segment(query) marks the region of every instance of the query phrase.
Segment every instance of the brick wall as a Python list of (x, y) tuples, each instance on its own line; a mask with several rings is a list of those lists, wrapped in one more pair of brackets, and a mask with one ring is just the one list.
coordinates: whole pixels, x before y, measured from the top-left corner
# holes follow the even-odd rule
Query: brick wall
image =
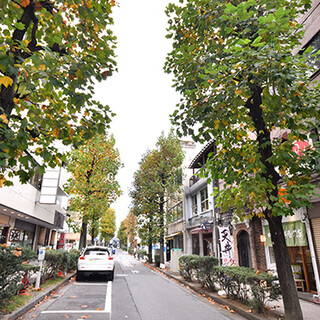
[(242, 231), (246, 231), (249, 236), (250, 247), (251, 253), (251, 259), (252, 267), (257, 270), (264, 271), (267, 269), (265, 251), (264, 245), (260, 241), (260, 235), (262, 234), (262, 230), (261, 219), (254, 217), (249, 223), (249, 227), (247, 227), (246, 223), (241, 223), (236, 225), (233, 231), (234, 246), (235, 260), (237, 265), (239, 265), (238, 244), (238, 236)]

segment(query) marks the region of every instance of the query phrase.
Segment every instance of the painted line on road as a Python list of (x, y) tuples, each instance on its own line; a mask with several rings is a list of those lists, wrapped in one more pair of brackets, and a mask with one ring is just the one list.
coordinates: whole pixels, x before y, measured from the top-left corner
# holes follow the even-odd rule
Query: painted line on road
[(116, 274), (117, 277), (126, 277), (129, 275), (127, 274)]
[(75, 283), (75, 285), (90, 286), (106, 286), (109, 284), (107, 283)]
[(103, 311), (110, 313), (111, 315), (111, 305), (112, 289), (112, 281), (110, 281), (109, 280), (106, 294), (105, 305), (105, 310)]
[(81, 310), (52, 310), (42, 311), (41, 313), (45, 314), (60, 313), (66, 313), (64, 314), (73, 313), (105, 313), (110, 313), (109, 311), (101, 310), (88, 310), (85, 309)]

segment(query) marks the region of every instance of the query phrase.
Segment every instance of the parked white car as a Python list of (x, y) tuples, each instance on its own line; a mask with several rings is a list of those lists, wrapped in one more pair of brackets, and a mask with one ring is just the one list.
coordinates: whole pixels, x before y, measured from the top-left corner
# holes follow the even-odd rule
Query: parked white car
[(98, 246), (90, 246), (85, 248), (85, 249), (81, 255), (78, 260), (77, 269), (76, 279), (77, 281), (82, 279), (86, 276), (103, 274), (107, 276), (112, 281), (114, 278), (114, 269), (115, 267), (113, 258), (110, 253), (108, 247)]

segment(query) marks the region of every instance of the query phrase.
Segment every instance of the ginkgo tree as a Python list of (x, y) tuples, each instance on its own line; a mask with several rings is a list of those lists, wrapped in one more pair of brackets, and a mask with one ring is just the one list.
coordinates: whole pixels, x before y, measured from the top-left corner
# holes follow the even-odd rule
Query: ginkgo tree
[[(18, 176), (22, 182), (26, 182), (34, 174), (34, 169), (40, 162), (42, 171), (46, 165), (54, 166), (59, 165), (65, 160), (65, 155), (55, 148), (53, 141), (60, 140), (66, 145), (77, 146), (87, 139), (91, 138), (95, 132), (103, 133), (112, 115), (109, 107), (93, 99), (95, 83), (111, 75), (116, 68), (115, 56), (114, 52), (116, 39), (108, 26), (113, 24), (112, 8), (115, 4), (115, 0), (1, 0), (0, 6), (0, 180), (6, 185), (11, 185), (13, 176)], [(42, 159), (38, 163), (33, 159)]]
[[(68, 181), (65, 187), (66, 192), (70, 195), (68, 210), (70, 214), (69, 225), (73, 227), (75, 231), (80, 231), (81, 233), (79, 245), (79, 249), (83, 248), (87, 242), (88, 225), (90, 226), (90, 230), (93, 237), (97, 235), (101, 217), (106, 213), (112, 203), (120, 196), (121, 192), (120, 187), (116, 179), (117, 174), (122, 165), (120, 159), (118, 150), (114, 148), (115, 142), (113, 136), (109, 137), (102, 135), (96, 135), (81, 146), (71, 152), (67, 160), (67, 169), (71, 176)], [(81, 226), (77, 223), (80, 219)]]
[[(152, 245), (158, 241), (158, 230), (157, 226), (159, 222), (157, 212), (158, 211), (157, 196), (154, 192), (153, 185), (153, 171), (148, 166), (149, 162), (148, 160), (151, 156), (151, 151), (144, 154), (139, 164), (139, 169), (134, 173), (134, 177), (130, 191), (130, 196), (132, 200), (132, 211), (137, 218), (138, 232), (143, 244), (147, 244), (149, 255), (152, 251)], [(149, 262), (151, 262), (152, 254), (149, 257)]]
[[(295, 214), (295, 210), (310, 205), (310, 197), (315, 194), (316, 185), (312, 181), (312, 175), (319, 172), (319, 138), (318, 133), (320, 117), (319, 106), (320, 96), (318, 84), (309, 84), (309, 76), (313, 71), (306, 62), (309, 49), (298, 55), (304, 28), (297, 22), (300, 15), (304, 14), (311, 4), (310, 0), (249, 0), (245, 1), (235, 0), (181, 0), (179, 4), (171, 4), (166, 8), (169, 20), (168, 37), (173, 39), (173, 48), (167, 59), (165, 69), (175, 75), (175, 87), (182, 95), (182, 99), (172, 117), (173, 123), (180, 127), (178, 132), (191, 135), (197, 140), (215, 139), (218, 151), (208, 159), (206, 174), (225, 183), (217, 199), (223, 212), (231, 208), (238, 219), (251, 218), (255, 215), (268, 221), (287, 319), (303, 319), (293, 277), (282, 225), (282, 217)], [(308, 142), (312, 146), (295, 153), (293, 147), (296, 141)]]
[(105, 239), (104, 240), (107, 245), (113, 237), (114, 237), (116, 229), (116, 214), (114, 209), (112, 208), (108, 208), (104, 214), (102, 216), (100, 222), (100, 231), (101, 239)]
[(149, 246), (151, 241), (156, 240), (160, 245), (160, 262), (164, 264), (164, 240), (167, 224), (167, 217), (166, 213), (168, 208), (169, 201), (174, 198), (180, 193), (182, 184), (182, 166), (184, 155), (179, 140), (172, 130), (167, 136), (163, 132), (158, 139), (155, 148), (147, 152), (140, 164), (140, 169), (136, 172), (134, 181), (132, 185), (131, 194), (135, 210), (133, 212), (137, 214), (142, 223), (141, 227), (145, 229), (141, 234), (145, 234), (150, 239), (146, 239)]

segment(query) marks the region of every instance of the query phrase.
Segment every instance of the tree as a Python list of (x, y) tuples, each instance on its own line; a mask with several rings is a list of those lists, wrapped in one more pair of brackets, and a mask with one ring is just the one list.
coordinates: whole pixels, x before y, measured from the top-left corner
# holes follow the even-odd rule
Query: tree
[(101, 238), (104, 239), (106, 244), (110, 242), (110, 240), (114, 237), (116, 229), (116, 217), (115, 210), (111, 208), (108, 208), (105, 214), (101, 217), (100, 224), (100, 230)]
[[(156, 144), (156, 148), (148, 152), (140, 164), (140, 172), (138, 171), (135, 176), (136, 177), (134, 188), (131, 194), (140, 206), (136, 206), (136, 211), (139, 215), (143, 215), (143, 219), (145, 220), (147, 229), (147, 234), (151, 236), (155, 235), (160, 244), (160, 262), (164, 264), (164, 239), (166, 224), (166, 204), (169, 199), (175, 197), (182, 184), (182, 164), (184, 156), (180, 143), (172, 131), (166, 137), (163, 132)], [(142, 196), (142, 200), (137, 198)]]
[(152, 186), (153, 180), (152, 171), (148, 169), (147, 165), (148, 161), (148, 157), (152, 154), (147, 152), (147, 154), (142, 157), (140, 164), (140, 168), (135, 172), (131, 190), (130, 191), (130, 196), (132, 200), (132, 210), (137, 218), (138, 232), (143, 244), (147, 244), (149, 255), (152, 251), (152, 247), (153, 243), (156, 243), (158, 239), (157, 234), (157, 221), (156, 223), (158, 206), (156, 200), (157, 195), (155, 195)]
[(132, 211), (130, 211), (127, 216), (125, 220), (126, 235), (128, 240), (129, 247), (132, 247), (134, 243), (134, 238), (136, 234), (136, 218)]
[(59, 139), (65, 145), (77, 146), (97, 133), (103, 133), (110, 119), (111, 113), (108, 107), (93, 99), (95, 82), (105, 79), (115, 68), (114, 54), (115, 38), (107, 26), (112, 24), (111, 11), (116, 1), (103, 0), (93, 1), (74, 0), (70, 1), (2, 0), (0, 14), (1, 26), (0, 45), (0, 180), (6, 185), (12, 184), (10, 178), (17, 174), (22, 182), (27, 182), (39, 164), (34, 159), (41, 159), (40, 171), (47, 165), (54, 167), (65, 161), (65, 156), (52, 143)]
[[(293, 53), (300, 45), (300, 40), (303, 34), (302, 26), (297, 23), (297, 17), (310, 7), (310, 1), (270, 1), (264, 0), (232, 1), (186, 0), (184, 5), (168, 5), (167, 12), (169, 18), (169, 37), (173, 37), (173, 51), (168, 55), (165, 68), (167, 72), (173, 72), (175, 76), (175, 87), (184, 96), (172, 117), (173, 123), (181, 127), (180, 133), (191, 134), (196, 139), (201, 141), (214, 138), (218, 147), (216, 154), (211, 156), (207, 165), (207, 172), (212, 178), (224, 180), (224, 189), (220, 191), (218, 199), (223, 211), (232, 206), (235, 215), (242, 219), (256, 216), (266, 219), (269, 223), (278, 273), (287, 319), (303, 319), (293, 278), (282, 226), (282, 217), (294, 214), (294, 210), (308, 205), (316, 187), (311, 181), (311, 175), (320, 170), (316, 159), (319, 159), (319, 142), (315, 142), (312, 147), (297, 153), (293, 152), (293, 144), (297, 141), (310, 141), (309, 137), (318, 138), (315, 134), (319, 124), (319, 87), (307, 85), (310, 69), (307, 65), (305, 56)], [(286, 189), (279, 195), (279, 189)]]
[(117, 237), (119, 240), (120, 244), (125, 245), (123, 246), (127, 246), (127, 238), (126, 227), (125, 220), (123, 220), (122, 222), (121, 220), (120, 226), (117, 233)]
[[(79, 249), (86, 245), (87, 226), (90, 222), (91, 228), (92, 240), (98, 234), (97, 229), (102, 216), (121, 193), (119, 185), (116, 180), (116, 176), (121, 166), (118, 150), (114, 148), (115, 142), (114, 138), (98, 135), (89, 140), (82, 146), (72, 152), (68, 158), (68, 163), (67, 170), (72, 174), (66, 186), (66, 190), (71, 196), (68, 210), (72, 213), (80, 214), (82, 222)], [(72, 226), (72, 216), (70, 222)]]

